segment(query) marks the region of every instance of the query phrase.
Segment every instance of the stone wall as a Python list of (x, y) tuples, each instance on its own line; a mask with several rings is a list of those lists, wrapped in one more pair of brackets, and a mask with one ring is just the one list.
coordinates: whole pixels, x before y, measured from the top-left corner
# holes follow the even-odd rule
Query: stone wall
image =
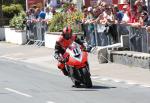
[(5, 28), (1, 28), (0, 26), (0, 41), (6, 40), (5, 39)]
[(108, 55), (110, 55), (110, 59), (112, 62), (126, 65), (139, 67), (143, 68), (150, 69), (150, 54), (146, 53), (135, 52), (131, 51), (110, 51), (112, 52)]

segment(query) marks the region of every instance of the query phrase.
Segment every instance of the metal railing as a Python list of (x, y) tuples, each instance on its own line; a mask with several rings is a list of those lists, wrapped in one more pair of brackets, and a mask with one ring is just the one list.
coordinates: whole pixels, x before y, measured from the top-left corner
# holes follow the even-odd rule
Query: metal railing
[(147, 32), (145, 27), (140, 28), (130, 27), (129, 39), (130, 49), (132, 51), (136, 51), (140, 52), (149, 53), (150, 51), (150, 34)]
[(35, 22), (28, 23), (26, 32), (27, 36), (27, 40), (28, 40), (27, 44), (33, 43), (33, 45), (37, 46), (41, 47), (40, 46), (44, 45), (45, 40), (44, 39), (44, 34), (46, 31), (46, 22), (44, 21), (33, 21)]
[[(121, 41), (120, 37), (123, 35), (127, 35), (129, 38), (127, 42), (129, 43), (129, 50), (132, 51), (142, 52), (149, 53), (150, 51), (150, 34), (147, 32), (145, 27), (139, 28), (137, 28), (125, 25), (119, 24), (104, 25), (102, 24), (93, 24), (94, 29), (91, 30), (91, 25), (87, 24), (82, 24), (83, 29), (84, 27), (85, 34), (86, 35), (84, 35), (88, 45), (97, 46), (106, 46), (118, 43), (121, 43)], [(46, 22), (40, 21), (36, 22), (33, 22), (28, 25), (29, 26), (27, 30), (28, 43), (27, 44), (31, 43), (29, 42), (35, 42), (32, 44), (39, 46), (43, 45), (44, 43), (44, 34), (46, 30), (47, 27)]]
[(89, 29), (89, 25), (86, 24), (85, 27), (87, 28), (84, 28), (86, 32), (86, 36), (89, 38), (90, 38), (90, 40), (88, 39), (87, 41), (89, 45), (95, 44), (95, 46), (106, 46), (111, 45), (117, 43), (121, 43), (121, 36), (123, 35), (127, 35), (129, 37), (128, 41), (126, 41), (129, 45), (129, 49), (130, 51), (134, 51), (148, 53), (150, 52), (150, 34), (147, 32), (145, 27), (138, 28), (129, 26), (128, 25), (116, 24), (107, 25), (99, 24), (94, 24), (94, 33), (91, 34), (91, 31)]

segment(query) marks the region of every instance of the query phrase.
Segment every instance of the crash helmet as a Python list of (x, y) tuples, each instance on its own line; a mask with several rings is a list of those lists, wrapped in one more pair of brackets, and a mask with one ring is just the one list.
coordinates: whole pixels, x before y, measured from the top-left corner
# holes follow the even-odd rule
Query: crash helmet
[(68, 26), (64, 28), (62, 34), (65, 39), (68, 40), (72, 37), (72, 31), (71, 26)]

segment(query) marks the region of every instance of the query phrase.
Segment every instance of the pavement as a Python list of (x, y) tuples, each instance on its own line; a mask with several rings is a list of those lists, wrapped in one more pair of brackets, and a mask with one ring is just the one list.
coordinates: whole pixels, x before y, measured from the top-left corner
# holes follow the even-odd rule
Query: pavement
[[(130, 85), (137, 85), (150, 88), (150, 70), (148, 69), (141, 68), (137, 67), (128, 66), (120, 64), (110, 63), (103, 64), (99, 64), (97, 59), (97, 55), (89, 53), (89, 58), (90, 70), (92, 75), (92, 79), (94, 79), (97, 81), (102, 81), (120, 83), (124, 83)], [(4, 42), (0, 42), (0, 58), (4, 58), (17, 61), (30, 63), (33, 64), (37, 64), (35, 65), (41, 66), (41, 70), (47, 72), (53, 69), (57, 68), (57, 62), (53, 57), (54, 50), (49, 48), (41, 47), (40, 48), (36, 46), (30, 45), (17, 45)]]

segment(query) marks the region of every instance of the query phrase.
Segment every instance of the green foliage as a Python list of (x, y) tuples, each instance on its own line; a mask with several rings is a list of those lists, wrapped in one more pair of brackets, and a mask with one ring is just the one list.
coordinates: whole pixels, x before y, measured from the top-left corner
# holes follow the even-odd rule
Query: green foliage
[(56, 14), (55, 14), (51, 20), (50, 19), (48, 26), (49, 24), (49, 31), (52, 32), (58, 32), (62, 30), (65, 24), (65, 18), (64, 20), (65, 16), (64, 17), (62, 13), (58, 13)]
[(26, 4), (26, 0), (3, 0), (3, 5), (7, 5), (16, 4), (21, 4), (23, 7), (25, 11)]
[(11, 18), (15, 15), (18, 15), (23, 9), (22, 5), (20, 4), (12, 4), (10, 5), (2, 5), (2, 9), (4, 16), (4, 17)]
[(14, 28), (16, 24), (17, 15), (16, 17), (16, 15), (10, 20), (9, 25), (10, 27)]
[(10, 21), (10, 25), (8, 26), (13, 27), (16, 29), (23, 30), (25, 26), (26, 26), (24, 22), (25, 22), (25, 19), (26, 15), (24, 11), (21, 11), (18, 16), (16, 14)]
[(64, 3), (63, 6), (64, 10), (65, 10), (72, 4), (68, 3)]
[(66, 18), (68, 19), (66, 19), (67, 25), (71, 25), (74, 33), (75, 32), (78, 33), (76, 32), (81, 32), (81, 28), (79, 23), (77, 22), (80, 21), (81, 21), (83, 17), (83, 13), (78, 11), (70, 13), (68, 13)]
[(77, 21), (81, 21), (83, 17), (83, 14), (82, 13), (77, 11), (78, 12), (67, 13), (69, 14), (65, 13), (58, 13), (55, 15), (53, 17), (49, 22), (48, 24), (49, 28), (49, 32), (57, 32), (62, 30), (65, 26), (70, 25), (72, 26), (73, 32), (80, 32), (81, 30), (80, 26), (77, 24)]

